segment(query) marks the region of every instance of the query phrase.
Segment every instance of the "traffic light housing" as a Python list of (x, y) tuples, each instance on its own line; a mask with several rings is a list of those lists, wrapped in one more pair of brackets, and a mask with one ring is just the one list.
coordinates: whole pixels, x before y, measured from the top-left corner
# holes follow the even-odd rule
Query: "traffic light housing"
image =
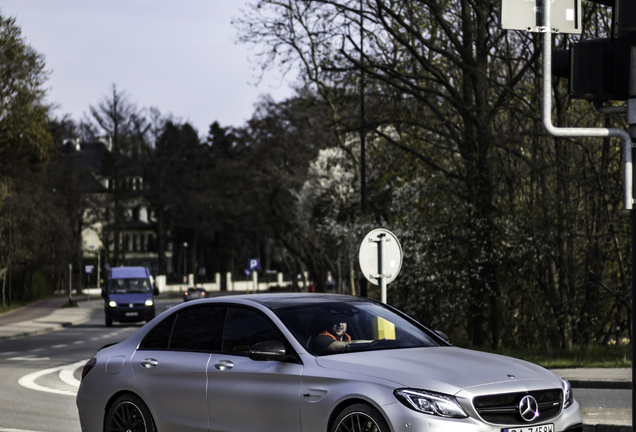
[(595, 3), (612, 7), (612, 30), (610, 38), (587, 40), (571, 45), (568, 50), (554, 51), (552, 59), (553, 75), (569, 79), (569, 91), (573, 98), (601, 101), (616, 100), (627, 100), (629, 96), (630, 48), (636, 45), (636, 0), (587, 0)]

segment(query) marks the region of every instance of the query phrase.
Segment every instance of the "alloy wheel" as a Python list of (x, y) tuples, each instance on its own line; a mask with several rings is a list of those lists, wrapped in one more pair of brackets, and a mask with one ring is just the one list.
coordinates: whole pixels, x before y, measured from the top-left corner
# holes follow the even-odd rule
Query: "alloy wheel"
[(345, 416), (336, 427), (335, 432), (382, 432), (381, 429), (373, 418), (369, 414), (362, 412), (352, 412)]
[(113, 410), (109, 419), (108, 428), (108, 432), (147, 432), (146, 421), (140, 409), (133, 403), (129, 401), (122, 402)]

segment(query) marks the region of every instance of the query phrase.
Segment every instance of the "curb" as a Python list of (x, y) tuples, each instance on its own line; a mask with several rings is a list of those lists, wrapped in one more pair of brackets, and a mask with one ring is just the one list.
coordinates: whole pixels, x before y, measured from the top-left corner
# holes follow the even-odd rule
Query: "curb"
[(570, 386), (574, 389), (597, 389), (620, 390), (632, 390), (632, 381), (604, 381), (598, 380), (594, 381), (580, 380), (569, 380)]

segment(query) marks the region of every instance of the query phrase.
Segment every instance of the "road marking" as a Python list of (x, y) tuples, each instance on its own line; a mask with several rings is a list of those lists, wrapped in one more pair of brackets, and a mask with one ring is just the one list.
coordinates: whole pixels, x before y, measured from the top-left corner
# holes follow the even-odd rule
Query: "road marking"
[(82, 367), (86, 364), (87, 360), (86, 361), (82, 361), (65, 367), (61, 370), (59, 376), (61, 380), (70, 386), (75, 387), (73, 388), (78, 389), (80, 385), (80, 381), (75, 378), (74, 375), (75, 370)]
[(68, 346), (68, 344), (62, 344), (58, 345), (52, 346), (52, 348), (62, 348)]
[[(19, 380), (19, 384), (24, 387), (34, 390), (70, 396), (76, 396), (79, 385), (80, 382), (73, 376), (74, 371), (85, 364), (89, 360), (83, 360), (76, 363), (72, 364), (38, 371), (24, 376)], [(47, 387), (35, 383), (36, 379), (55, 372), (59, 372), (59, 378), (67, 385), (56, 385), (53, 387)]]
[(8, 358), (5, 360), (12, 361), (41, 361), (50, 360), (50, 358), (48, 357), (36, 357), (33, 355), (27, 355), (29, 356)]
[(0, 428), (0, 432), (38, 432), (40, 431), (35, 431), (18, 429), (2, 428)]

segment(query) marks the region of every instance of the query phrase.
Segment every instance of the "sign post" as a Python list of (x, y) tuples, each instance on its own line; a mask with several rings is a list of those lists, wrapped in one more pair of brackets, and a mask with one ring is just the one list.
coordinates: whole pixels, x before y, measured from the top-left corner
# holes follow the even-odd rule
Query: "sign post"
[(400, 271), (402, 262), (402, 251), (401, 246), (396, 236), (386, 229), (379, 228), (371, 231), (364, 238), (361, 244), (359, 252), (359, 261), (360, 267), (366, 279), (374, 285), (380, 285), (381, 293), (381, 301), (386, 304), (387, 302), (387, 284), (395, 280)]
[[(252, 275), (252, 283), (255, 294), (258, 290), (258, 278), (257, 271), (260, 270), (260, 261), (258, 258), (254, 258), (249, 260), (248, 265)], [(247, 288), (247, 293), (249, 294), (250, 293), (249, 288), (249, 284)]]

